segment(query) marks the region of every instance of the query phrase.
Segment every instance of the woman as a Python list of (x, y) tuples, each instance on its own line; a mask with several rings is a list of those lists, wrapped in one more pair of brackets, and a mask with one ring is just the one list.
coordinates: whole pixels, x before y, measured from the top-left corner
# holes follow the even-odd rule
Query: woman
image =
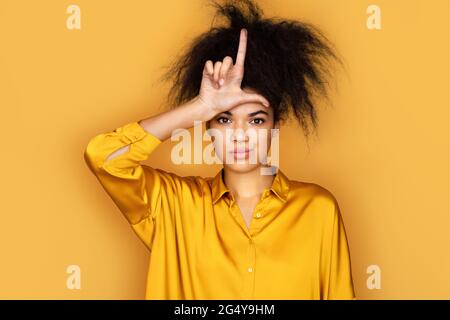
[[(260, 9), (250, 1), (236, 1), (223, 5), (215, 4), (220, 14), (229, 20), (229, 27), (214, 28), (197, 39), (182, 58), (168, 71), (166, 79), (175, 76), (175, 81), (170, 94), (174, 99), (176, 107), (158, 115), (130, 123), (92, 138), (85, 151), (85, 159), (91, 170), (128, 220), (134, 230), (151, 252), (146, 295), (146, 299), (355, 299), (350, 260), (345, 230), (337, 201), (329, 191), (317, 184), (291, 180), (278, 168), (271, 174), (267, 174), (267, 149), (290, 108), (308, 134), (308, 119), (316, 126), (316, 110), (311, 98), (316, 90), (326, 94), (324, 81), (327, 62), (337, 58), (327, 41), (315, 27), (295, 21), (262, 19)], [(169, 138), (176, 129), (193, 127), (194, 121), (203, 121), (211, 132), (216, 155), (224, 163), (223, 168), (215, 177), (185, 176), (140, 164), (160, 143)], [(251, 135), (264, 130), (272, 132), (266, 135)]]

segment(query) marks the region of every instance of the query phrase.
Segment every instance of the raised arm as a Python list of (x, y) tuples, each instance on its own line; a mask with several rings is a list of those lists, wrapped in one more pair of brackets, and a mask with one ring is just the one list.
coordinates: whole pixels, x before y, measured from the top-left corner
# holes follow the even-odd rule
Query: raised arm
[(171, 111), (146, 119), (148, 131), (142, 127), (139, 121), (128, 123), (112, 131), (99, 134), (90, 140), (84, 152), (84, 158), (89, 168), (126, 218), (134, 230), (149, 249), (151, 249), (155, 223), (163, 197), (173, 197), (176, 186), (183, 182), (181, 177), (169, 172), (147, 166), (141, 165), (174, 128), (188, 128), (196, 120), (203, 120), (203, 106), (195, 99)]

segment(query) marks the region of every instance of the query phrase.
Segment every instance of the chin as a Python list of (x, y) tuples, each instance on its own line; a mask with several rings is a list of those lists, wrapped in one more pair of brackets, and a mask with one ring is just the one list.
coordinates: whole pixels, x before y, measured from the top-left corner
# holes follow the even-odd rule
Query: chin
[(227, 170), (234, 171), (232, 172), (244, 173), (252, 171), (261, 167), (261, 164), (251, 164), (247, 163), (241, 164), (235, 163), (233, 164), (224, 164), (224, 169)]

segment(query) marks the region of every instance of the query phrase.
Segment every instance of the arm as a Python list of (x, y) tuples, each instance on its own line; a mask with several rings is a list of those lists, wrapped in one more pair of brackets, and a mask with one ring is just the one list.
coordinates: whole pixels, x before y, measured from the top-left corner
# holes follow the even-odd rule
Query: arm
[[(175, 128), (183, 127), (187, 128), (196, 120), (204, 120), (204, 110), (203, 105), (198, 103), (198, 99), (194, 99), (174, 110), (136, 122), (132, 122), (118, 128), (113, 131), (100, 134), (90, 140), (84, 152), (84, 158), (89, 168), (126, 218), (134, 230), (143, 241), (146, 246), (151, 249), (156, 217), (159, 210), (162, 197), (170, 197), (176, 188), (172, 186), (180, 184), (181, 177), (174, 174), (146, 166), (142, 166), (140, 162), (146, 159), (169, 134)], [(166, 192), (161, 192), (162, 188)]]
[[(173, 110), (151, 117), (137, 121), (138, 124), (149, 134), (155, 137), (161, 142), (167, 139), (175, 129), (180, 128), (189, 129), (194, 123), (194, 121), (206, 121), (212, 118), (202, 104), (198, 97), (197, 97), (187, 103)], [(128, 144), (116, 150), (107, 156), (106, 160), (108, 161), (130, 150)]]
[(324, 299), (336, 299), (341, 300), (352, 299), (356, 299), (353, 285), (351, 263), (349, 248), (345, 229), (339, 206), (336, 200), (334, 200), (334, 211), (331, 231), (327, 238), (327, 242), (331, 244), (327, 247), (326, 254), (328, 255), (328, 259), (326, 259), (328, 265), (326, 274), (327, 279), (325, 289)]

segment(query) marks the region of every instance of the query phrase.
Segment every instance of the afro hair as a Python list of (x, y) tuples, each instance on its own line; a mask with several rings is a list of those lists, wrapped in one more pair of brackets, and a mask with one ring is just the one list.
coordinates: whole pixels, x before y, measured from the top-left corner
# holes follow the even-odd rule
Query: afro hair
[(315, 97), (320, 96), (328, 99), (328, 80), (332, 73), (334, 61), (343, 64), (333, 45), (320, 29), (307, 22), (276, 18), (263, 18), (262, 10), (251, 0), (229, 0), (222, 3), (210, 1), (219, 16), (226, 19), (226, 26), (211, 26), (210, 30), (196, 37), (183, 53), (173, 62), (163, 76), (164, 81), (174, 79), (168, 96), (169, 106), (175, 107), (195, 97), (199, 94), (203, 68), (207, 60), (221, 61), (227, 56), (235, 57), (238, 47), (241, 28), (246, 28), (248, 32), (247, 50), (244, 68), (244, 77), (241, 84), (242, 88), (249, 87), (265, 97), (274, 109), (274, 121), (286, 121), (291, 111), (303, 129), (305, 136), (309, 136), (311, 125), (316, 131), (318, 124)]

